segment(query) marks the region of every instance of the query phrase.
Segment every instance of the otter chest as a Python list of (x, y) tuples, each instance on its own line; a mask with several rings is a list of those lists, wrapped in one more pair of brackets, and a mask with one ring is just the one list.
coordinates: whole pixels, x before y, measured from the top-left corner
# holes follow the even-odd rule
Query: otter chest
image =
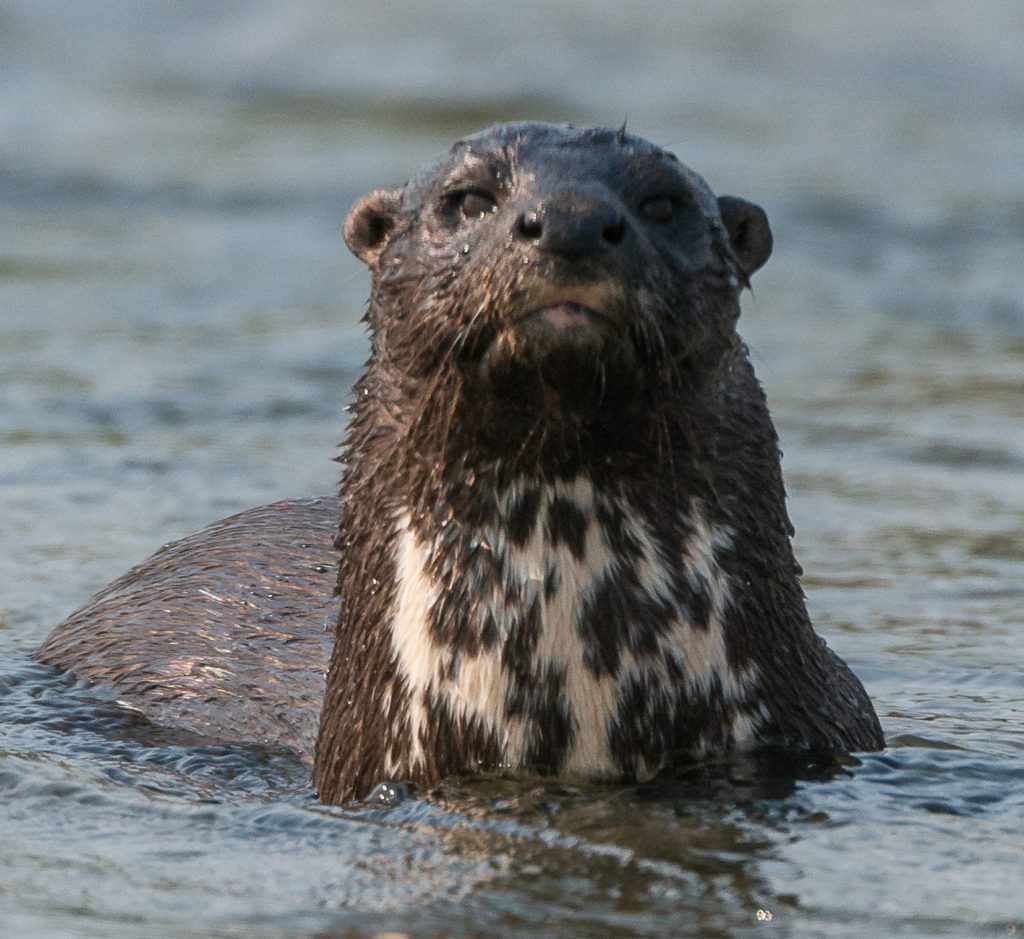
[(754, 667), (731, 664), (725, 641), (732, 586), (717, 557), (730, 544), (731, 532), (709, 524), (695, 502), (673, 525), (657, 527), (623, 496), (601, 492), (584, 477), (542, 485), (523, 480), (496, 495), (493, 518), (469, 529), (452, 520), (424, 533), (405, 512), (398, 518), (395, 561), (396, 581), (390, 628), (398, 681), (387, 702), (396, 720), (406, 723), (386, 759), (387, 773), (413, 772), (431, 759), (431, 748), (446, 747), (443, 735), (486, 741), (497, 768), (537, 769), (590, 778), (646, 777), (682, 753), (704, 754), (748, 742), (757, 724)]

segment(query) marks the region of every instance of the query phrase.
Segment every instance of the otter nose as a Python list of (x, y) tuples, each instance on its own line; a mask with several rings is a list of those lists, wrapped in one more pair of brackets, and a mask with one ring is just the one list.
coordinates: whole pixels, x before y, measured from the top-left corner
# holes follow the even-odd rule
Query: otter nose
[(622, 241), (626, 232), (624, 216), (612, 203), (587, 194), (570, 192), (540, 201), (519, 214), (514, 223), (513, 231), (516, 238), (531, 244), (538, 250), (558, 255), (568, 260), (580, 260), (602, 256)]

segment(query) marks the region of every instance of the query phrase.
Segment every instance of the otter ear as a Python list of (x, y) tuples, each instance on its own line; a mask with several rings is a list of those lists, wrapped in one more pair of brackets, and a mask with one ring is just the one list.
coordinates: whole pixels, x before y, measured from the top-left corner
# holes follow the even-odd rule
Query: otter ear
[(373, 267), (392, 234), (402, 195), (402, 189), (376, 189), (361, 199), (354, 205), (345, 221), (343, 231), (345, 241), (350, 250), (368, 266)]
[(744, 276), (748, 278), (767, 261), (772, 251), (773, 239), (766, 214), (762, 208), (742, 199), (730, 196), (720, 196), (718, 200), (719, 211), (728, 235), (733, 254)]

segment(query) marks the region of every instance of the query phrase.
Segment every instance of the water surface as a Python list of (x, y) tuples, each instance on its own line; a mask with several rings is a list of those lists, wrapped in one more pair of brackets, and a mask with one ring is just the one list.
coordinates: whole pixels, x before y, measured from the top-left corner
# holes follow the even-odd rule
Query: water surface
[[(272, 3), (184, 4), (111, 0), (84, 5), (9, 0), (0, 11), (0, 919), (0, 933), (30, 936), (324, 936), (396, 931), (413, 935), (1000, 936), (1024, 929), (1024, 665), (1024, 172), (1024, 14), (1015, 0), (972, 6), (914, 0), (868, 14), (838, 0), (483, 4)], [(494, 120), (524, 117), (621, 124), (671, 148), (720, 190), (764, 203), (775, 228), (776, 253), (745, 300), (743, 327), (781, 432), (797, 545), (815, 624), (867, 684), (891, 747), (830, 766), (777, 757), (710, 766), (642, 787), (566, 787), (550, 781), (453, 781), (434, 793), (340, 810), (318, 806), (308, 787), (308, 769), (289, 755), (159, 734), (107, 698), (31, 662), (31, 651), (61, 616), (161, 543), (249, 505), (332, 491), (347, 389), (367, 354), (360, 320), (368, 282), (337, 233), (350, 203), (374, 185), (399, 183), (458, 136)]]

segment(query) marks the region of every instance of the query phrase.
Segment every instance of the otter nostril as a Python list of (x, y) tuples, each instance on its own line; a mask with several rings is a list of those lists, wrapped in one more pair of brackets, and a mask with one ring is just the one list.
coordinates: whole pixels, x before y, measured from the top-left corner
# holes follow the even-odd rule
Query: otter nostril
[(611, 244), (618, 244), (623, 240), (625, 233), (625, 223), (624, 219), (621, 215), (615, 221), (604, 226), (602, 233), (604, 240)]
[(534, 240), (539, 239), (543, 232), (543, 225), (539, 214), (535, 211), (521, 213), (517, 219), (515, 225), (515, 230), (517, 234), (524, 238)]

